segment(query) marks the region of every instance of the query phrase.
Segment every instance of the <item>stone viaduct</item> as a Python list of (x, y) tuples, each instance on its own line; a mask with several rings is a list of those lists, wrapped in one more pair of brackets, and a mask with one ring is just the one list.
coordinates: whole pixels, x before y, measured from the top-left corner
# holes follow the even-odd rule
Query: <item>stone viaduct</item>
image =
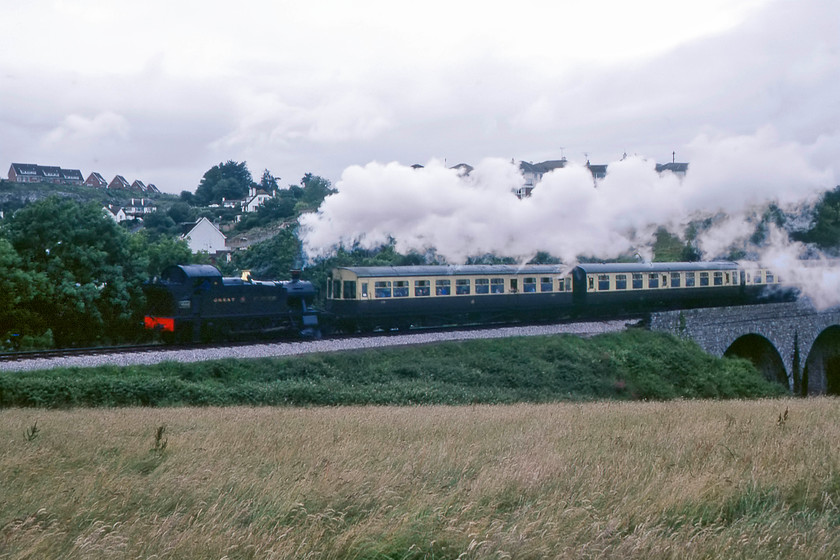
[(840, 308), (817, 311), (807, 301), (669, 311), (651, 313), (650, 330), (670, 332), (680, 337), (693, 339), (706, 351), (714, 355), (744, 357), (753, 362), (766, 378), (783, 383), (792, 393), (804, 395), (840, 394)]

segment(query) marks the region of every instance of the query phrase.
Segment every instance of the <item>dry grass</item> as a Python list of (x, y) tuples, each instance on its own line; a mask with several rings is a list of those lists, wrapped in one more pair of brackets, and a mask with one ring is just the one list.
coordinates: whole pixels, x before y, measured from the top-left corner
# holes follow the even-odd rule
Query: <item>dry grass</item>
[(130, 409), (53, 411), (22, 409), (0, 411), (0, 558), (768, 558), (830, 558), (840, 553), (840, 402), (828, 398), (803, 400), (525, 405), (462, 407), (281, 409), (273, 408)]

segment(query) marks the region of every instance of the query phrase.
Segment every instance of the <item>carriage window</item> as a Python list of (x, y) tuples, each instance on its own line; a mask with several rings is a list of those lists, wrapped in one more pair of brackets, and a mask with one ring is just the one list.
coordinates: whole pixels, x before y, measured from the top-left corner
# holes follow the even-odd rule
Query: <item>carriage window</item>
[(527, 293), (536, 293), (536, 277), (525, 277), (523, 283), (523, 291)]
[(504, 278), (491, 278), (491, 293), (496, 294), (500, 294), (504, 293)]
[(609, 275), (598, 275), (598, 291), (608, 291), (610, 288), (610, 279)]
[(336, 299), (340, 299), (341, 297), (341, 281), (339, 280), (334, 280), (332, 284), (332, 297)]
[(594, 290), (594, 276), (590, 276), (592, 275), (588, 276), (588, 289), (591, 290), (589, 291)]
[(725, 273), (725, 283), (726, 285), (730, 285), (731, 284), (730, 277), (730, 273), (726, 272), (728, 273)]
[(648, 283), (648, 287), (651, 288), (658, 288), (659, 286), (659, 282), (658, 275), (656, 274), (649, 274)]
[(774, 275), (770, 270), (766, 271), (766, 283), (770, 284), (773, 283), (774, 283)]
[(714, 275), (714, 284), (715, 286), (719, 286), (723, 285), (723, 273), (721, 272), (715, 272)]
[(754, 284), (758, 284), (762, 283), (762, 276), (761, 271), (757, 271), (754, 275), (753, 278), (753, 282)]
[(484, 278), (480, 278), (475, 280), (475, 294), (489, 294), (489, 279)]
[(553, 289), (553, 283), (551, 277), (541, 277), (540, 280), (540, 292), (551, 292)]
[(409, 297), (409, 281), (394, 281), (393, 297)]
[(639, 273), (634, 273), (632, 276), (632, 289), (643, 289), (643, 274)]
[(450, 295), (451, 285), (451, 281), (447, 279), (443, 280), (439, 279), (440, 280), (436, 280), (436, 295), (441, 296)]
[(375, 298), (390, 298), (392, 294), (390, 281), (376, 281), (375, 284)]
[(365, 282), (361, 284), (362, 298), (368, 298), (368, 284), (369, 283)]
[(701, 272), (700, 275), (700, 286), (709, 286), (709, 273), (707, 272)]
[(356, 299), (356, 281), (343, 281), (343, 288), (342, 299)]
[(565, 291), (572, 291), (572, 278), (566, 278), (565, 281)]
[(470, 295), (470, 279), (456, 279), (456, 295)]
[(616, 284), (615, 286), (616, 290), (627, 290), (627, 276), (624, 274), (620, 274), (616, 276)]
[(426, 296), (430, 296), (430, 280), (418, 280), (414, 282), (414, 295), (418, 297)]
[(671, 273), (670, 276), (671, 280), (671, 284), (670, 284), (672, 288), (677, 288), (681, 286), (681, 277), (680, 273)]
[(688, 287), (694, 287), (695, 285), (695, 273), (693, 272), (686, 272), (685, 275), (685, 286)]

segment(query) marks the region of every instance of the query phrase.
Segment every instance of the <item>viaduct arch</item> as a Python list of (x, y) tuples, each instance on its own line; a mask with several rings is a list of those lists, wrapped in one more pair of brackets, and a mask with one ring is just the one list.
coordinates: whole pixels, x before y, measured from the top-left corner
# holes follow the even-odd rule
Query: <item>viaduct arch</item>
[(806, 301), (756, 305), (666, 311), (651, 313), (650, 329), (656, 331), (663, 331), (694, 340), (706, 351), (717, 356), (735, 356), (747, 358), (754, 363), (767, 379), (784, 384), (792, 393), (806, 395), (829, 394), (840, 395), (840, 308), (817, 311)]

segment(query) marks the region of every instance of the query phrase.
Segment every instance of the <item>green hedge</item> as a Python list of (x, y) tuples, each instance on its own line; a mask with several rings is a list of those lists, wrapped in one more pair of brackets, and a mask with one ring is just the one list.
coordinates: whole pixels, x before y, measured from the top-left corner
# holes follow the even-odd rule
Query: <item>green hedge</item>
[(694, 343), (661, 334), (638, 330), (586, 339), (575, 336), (553, 336), (443, 343), (429, 346), (330, 353), (276, 359), (226, 360), (186, 364), (168, 362), (153, 366), (78, 368), (33, 372), (5, 372), (0, 375), (0, 407), (62, 407), (292, 405), (296, 406), (454, 404), (533, 402), (606, 399), (749, 398), (781, 395), (787, 391), (779, 385), (765, 380), (748, 361), (715, 358), (702, 352)]

